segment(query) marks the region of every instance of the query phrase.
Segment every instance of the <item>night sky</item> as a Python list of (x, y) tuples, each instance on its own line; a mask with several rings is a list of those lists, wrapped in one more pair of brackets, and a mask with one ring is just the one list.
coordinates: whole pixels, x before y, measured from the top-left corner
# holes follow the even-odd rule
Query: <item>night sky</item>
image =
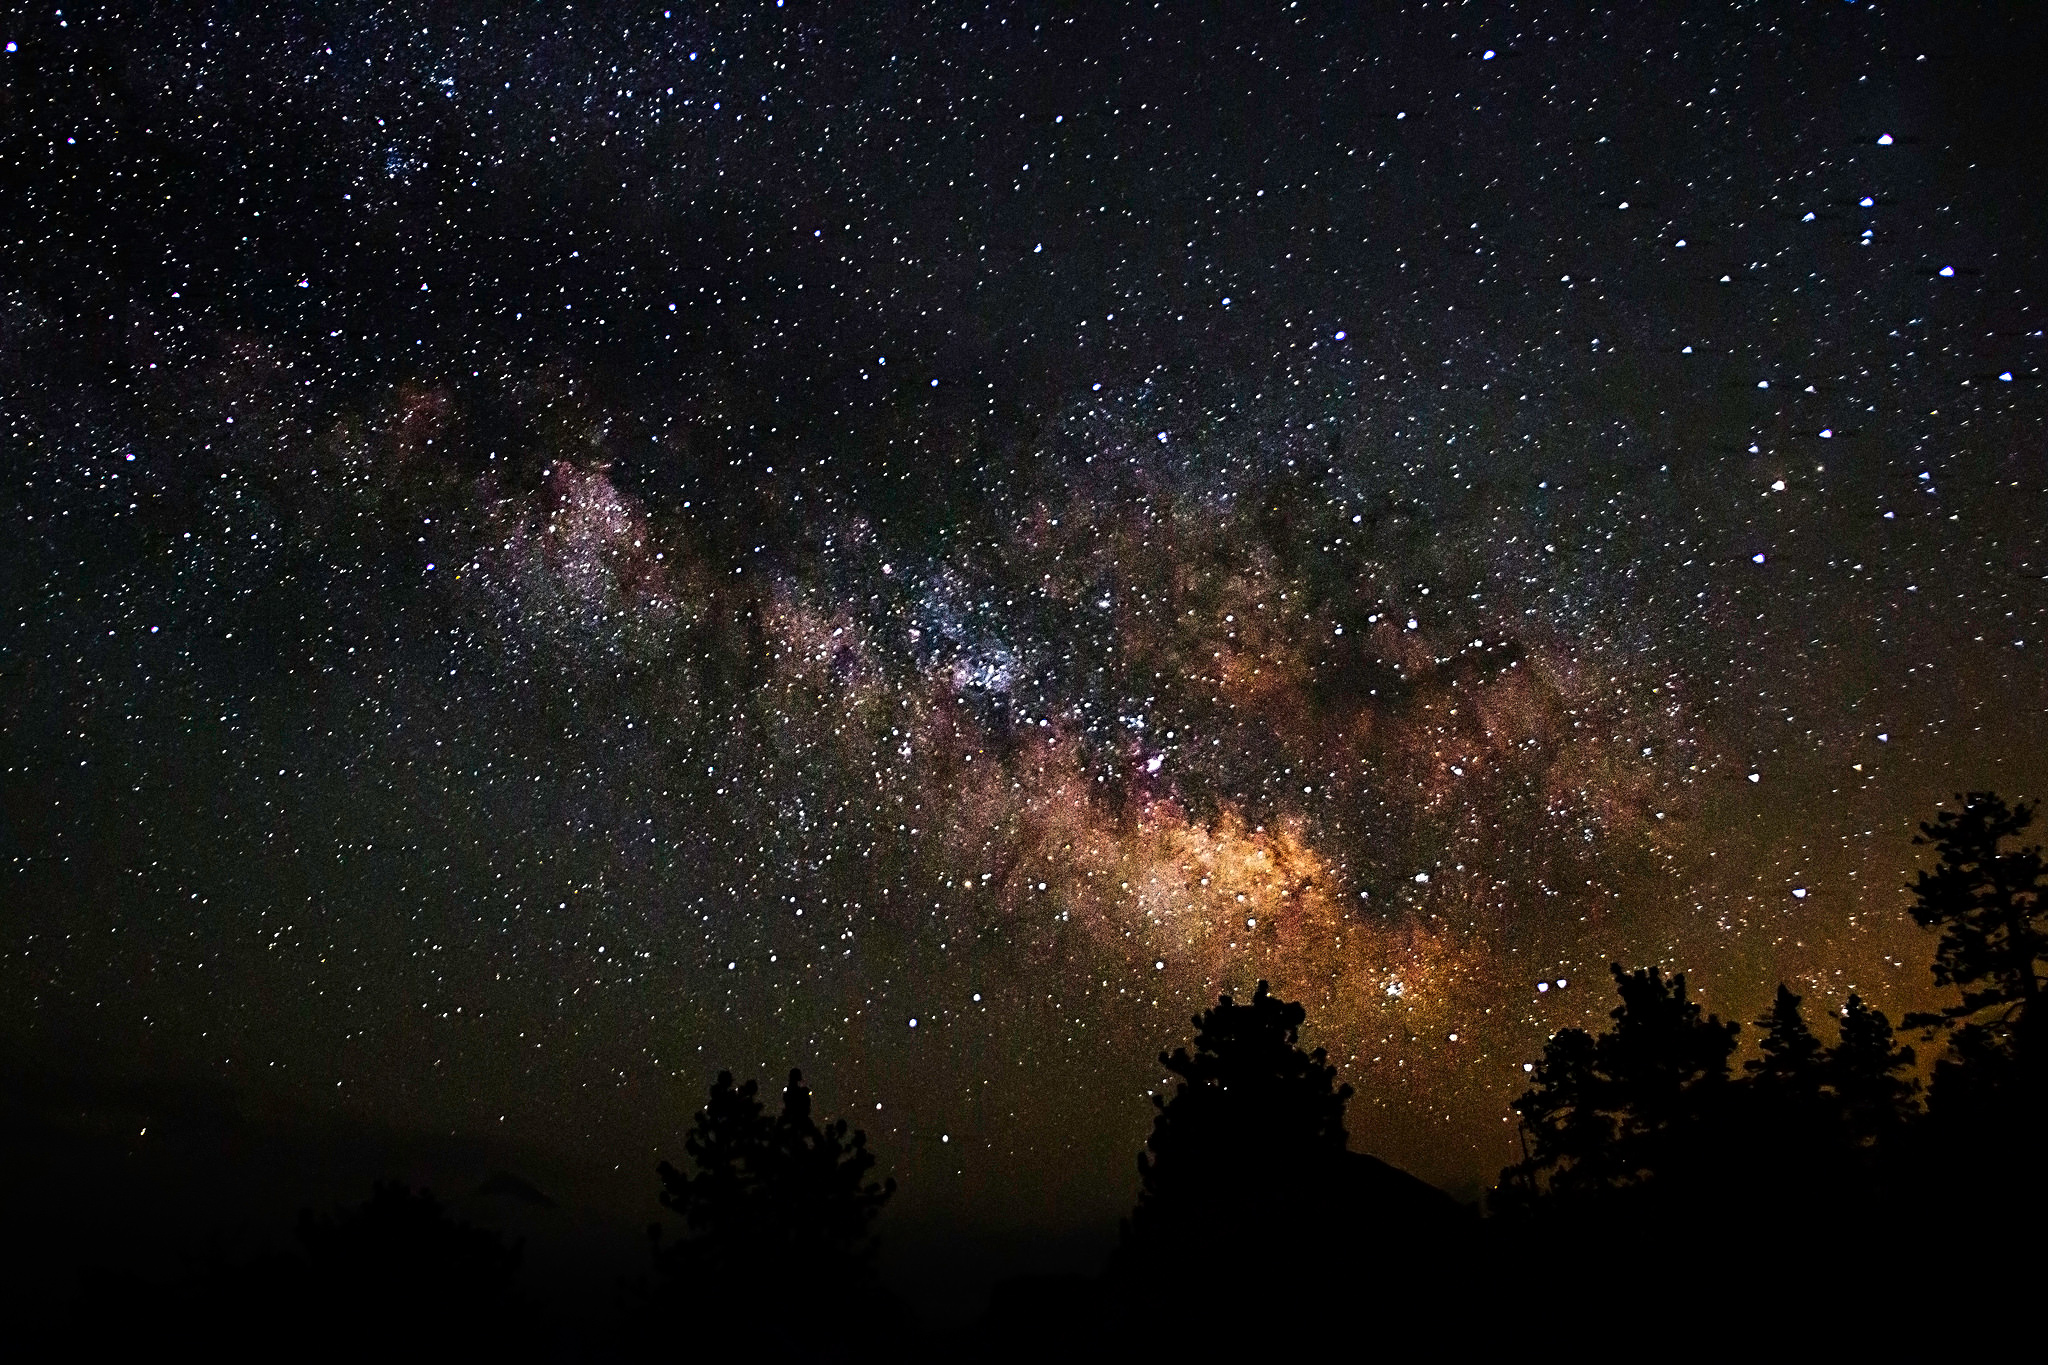
[(2048, 688), (2044, 137), (2033, 5), (919, 5), (229, 5), (12, 10), (0, 55), (0, 1034), (8, 1067), (113, 1088), (143, 1080), (330, 1122), (490, 1143), (611, 1170), (643, 1197), (718, 1068), (775, 1079), (803, 1065), (826, 1113), (852, 1115), (903, 1188), (886, 1221), (968, 1229), (1108, 1227), (1131, 1200), (1158, 1064), (1206, 1001), (1269, 977), (1356, 1086), (1351, 1142), (1471, 1197), (1516, 1153), (1508, 1106), (1549, 1033), (1605, 1015), (1610, 959), (1685, 969), (1712, 1009), (1754, 1019), (1781, 978), (1826, 1008), (1856, 989), (1891, 1012), (1930, 1003), (1930, 940), (1906, 916), (1911, 827), (1957, 789), (2048, 790), (2038, 739)]

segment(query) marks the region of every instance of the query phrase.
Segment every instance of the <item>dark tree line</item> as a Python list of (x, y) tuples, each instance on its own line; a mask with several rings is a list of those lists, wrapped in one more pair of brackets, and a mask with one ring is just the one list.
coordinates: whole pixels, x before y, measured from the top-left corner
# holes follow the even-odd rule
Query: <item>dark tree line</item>
[(1999, 1187), (2012, 1194), (2038, 1184), (2043, 1052), (2042, 982), (2048, 942), (2039, 847), (2014, 845), (2034, 819), (2034, 808), (1978, 791), (1922, 827), (1916, 843), (1933, 848), (1937, 863), (1912, 882), (1915, 920), (1938, 933), (1933, 969), (1936, 984), (1958, 988), (1958, 1002), (1938, 1012), (1907, 1016), (1906, 1027), (1947, 1043), (1923, 1102), (1914, 1049), (1900, 1044), (1886, 1015), (1852, 993), (1825, 1041), (1805, 1019), (1801, 998), (1782, 985), (1759, 1028), (1758, 1055), (1737, 1070), (1732, 1066), (1740, 1026), (1707, 1013), (1688, 999), (1684, 975), (1612, 968), (1620, 999), (1607, 1032), (1564, 1029), (1549, 1040), (1529, 1091), (1515, 1102), (1527, 1156), (1504, 1172), (1494, 1207), (1510, 1213), (1770, 1203), (1854, 1207), (1906, 1190), (1941, 1187), (1953, 1208), (1958, 1196)]
[[(2041, 848), (2022, 843), (2036, 810), (1978, 791), (1919, 829), (1935, 861), (1912, 881), (1914, 918), (1936, 936), (1932, 975), (1956, 1002), (1900, 1024), (1939, 1051), (1924, 1089), (1917, 1057), (1884, 1013), (1853, 993), (1823, 1022), (1784, 984), (1755, 1026), (1754, 1055), (1738, 1062), (1743, 1029), (1690, 999), (1684, 974), (1612, 966), (1618, 1001), (1604, 1030), (1565, 1029), (1551, 1037), (1517, 1101), (1523, 1157), (1502, 1172), (1486, 1216), (1349, 1145), (1344, 1112), (1353, 1093), (1322, 1050), (1301, 1045), (1307, 1011), (1259, 984), (1246, 1002), (1227, 994), (1195, 1018), (1192, 1042), (1160, 1055), (1172, 1091), (1155, 1096), (1152, 1131), (1138, 1160), (1139, 1194), (1105, 1276), (1040, 1278), (1000, 1287), (988, 1315), (958, 1345), (1003, 1358), (1114, 1343), (1212, 1347), (1220, 1313), (1259, 1340), (1302, 1319), (1309, 1285), (1336, 1311), (1370, 1317), (1382, 1341), (1424, 1330), (1486, 1303), (1500, 1325), (1531, 1318), (1656, 1325), (1727, 1306), (1736, 1281), (1755, 1271), (1788, 1311), (1835, 1323), (1892, 1321), (1890, 1265), (1970, 1278), (1980, 1303), (2030, 1303), (2038, 1284), (2048, 1060), (2048, 919)], [(875, 1275), (876, 1221), (897, 1188), (846, 1119), (820, 1122), (800, 1072), (792, 1071), (772, 1113), (754, 1083), (721, 1072), (681, 1143), (688, 1167), (658, 1163), (659, 1203), (681, 1221), (679, 1237), (650, 1226), (653, 1275), (633, 1288), (622, 1352), (635, 1357), (742, 1348), (769, 1358), (904, 1350), (907, 1319)], [(359, 1208), (300, 1221), (298, 1249), (153, 1298), (132, 1284), (101, 1286), (98, 1299), (221, 1324), (213, 1339), (282, 1342), (297, 1356), (475, 1352), (517, 1359), (551, 1350), (517, 1290), (520, 1247), (454, 1220), (430, 1194), (388, 1184)]]
[(1543, 1202), (1609, 1199), (1654, 1187), (1669, 1193), (1679, 1186), (1721, 1198), (1729, 1185), (1753, 1187), (1769, 1173), (1807, 1188), (1868, 1173), (1878, 1147), (1902, 1132), (1918, 1112), (1913, 1049), (1897, 1045), (1888, 1018), (1852, 993), (1839, 1015), (1834, 1043), (1822, 1043), (1802, 1013), (1802, 998), (1781, 984), (1769, 1013), (1757, 1021), (1760, 1054), (1735, 1070), (1731, 1063), (1741, 1026), (1724, 1022), (1688, 999), (1684, 974), (1665, 977), (1656, 967), (1630, 971), (1611, 968), (1621, 1003), (1612, 1013), (1613, 1028), (1597, 1036), (1573, 1028), (1552, 1036), (1535, 1070), (1535, 1086), (1515, 1101), (1526, 1157), (1503, 1172), (1495, 1209), (1527, 1212)]
[[(1513, 1341), (1526, 1320), (1652, 1328), (1724, 1314), (1754, 1278), (1780, 1316), (1848, 1343), (1878, 1331), (1900, 1334), (1900, 1272), (1966, 1277), (1985, 1302), (2031, 1303), (2043, 1268), (2026, 1233), (2041, 1212), (2047, 1013), (2039, 1005), (2048, 953), (2041, 850), (2019, 843), (2035, 811), (1980, 791), (1920, 828), (1936, 864), (1913, 881), (1915, 919), (1937, 935), (1934, 982), (1959, 992), (1955, 1005), (1902, 1023), (1943, 1049), (1924, 1094), (1915, 1054), (1882, 1011), (1852, 993), (1827, 1023), (1808, 1019), (1801, 996), (1781, 984), (1757, 1028), (1755, 1055), (1737, 1064), (1741, 1029), (1689, 999), (1684, 975), (1612, 966), (1618, 1001), (1606, 1031), (1562, 1030), (1548, 1041), (1529, 1090), (1514, 1102), (1525, 1156), (1503, 1171), (1484, 1220), (1409, 1176), (1348, 1150), (1342, 1116), (1351, 1093), (1322, 1052), (1298, 1044), (1306, 1013), (1260, 984), (1249, 1004), (1228, 997), (1195, 1019), (1195, 1045), (1160, 1056), (1178, 1083), (1161, 1097), (1107, 1296), (1069, 1297), (1068, 1327), (1145, 1341), (1164, 1330), (1147, 1306), (1194, 1307), (1190, 1286), (1284, 1304), (1311, 1282), (1355, 1303), (1384, 1336), (1423, 1320), (1430, 1336), (1483, 1303), (1491, 1308), (1476, 1329)], [(1060, 1320), (1043, 1297), (1002, 1305), (1006, 1329)], [(1188, 1328), (1185, 1343), (1205, 1345), (1204, 1328)]]

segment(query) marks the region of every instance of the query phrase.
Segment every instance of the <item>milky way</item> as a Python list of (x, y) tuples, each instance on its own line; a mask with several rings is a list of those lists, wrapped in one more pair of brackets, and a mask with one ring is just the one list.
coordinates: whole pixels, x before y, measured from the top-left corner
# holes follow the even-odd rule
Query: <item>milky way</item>
[(97, 9), (39, 15), (4, 35), (11, 217), (0, 254), (9, 527), (0, 686), (8, 891), (1, 992), (13, 1063), (185, 1078), (320, 1110), (633, 1162), (672, 1137), (713, 1071), (807, 1067), (828, 1107), (860, 1117), (915, 1213), (996, 1222), (1085, 1223), (1128, 1201), (1157, 1054), (1215, 994), (1270, 977), (1355, 1084), (1353, 1140), (1463, 1189), (1484, 1183), (1512, 1150), (1506, 1107), (1550, 1030), (1600, 1017), (1609, 959), (1689, 969), (1715, 1007), (1752, 1018), (1781, 976), (1828, 1002), (1856, 987), (1894, 1009), (1924, 1000), (1927, 945), (1903, 914), (1911, 823), (1960, 786), (2037, 790), (2043, 689), (2039, 124), (1993, 118), (2027, 77), (1960, 57), (2022, 47), (1996, 10), (1919, 20), (1843, 4), (1564, 20), (1509, 6), (1424, 7), (1378, 19), (1290, 4), (1237, 15), (791, 6), (345, 11), (317, 20), (259, 6), (141, 28)]

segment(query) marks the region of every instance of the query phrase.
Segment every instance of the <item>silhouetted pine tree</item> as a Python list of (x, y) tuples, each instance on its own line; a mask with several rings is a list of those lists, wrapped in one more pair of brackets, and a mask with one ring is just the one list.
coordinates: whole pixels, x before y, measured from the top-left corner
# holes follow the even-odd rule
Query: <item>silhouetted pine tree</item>
[(1800, 1000), (1784, 982), (1778, 982), (1778, 997), (1772, 1001), (1772, 1012), (1756, 1020), (1764, 1035), (1757, 1043), (1757, 1055), (1742, 1064), (1751, 1084), (1775, 1106), (1803, 1113), (1818, 1113), (1821, 1108), (1821, 1043), (1800, 1012)]
[(1934, 870), (1920, 870), (1912, 884), (1914, 917), (1922, 926), (1941, 930), (1932, 971), (1937, 984), (1959, 987), (1960, 1001), (1936, 1013), (1908, 1016), (1906, 1026), (1951, 1031), (1952, 1056), (1937, 1067), (1933, 1097), (1935, 1107), (1961, 1101), (1965, 1093), (1987, 1099), (1995, 1091), (2038, 1088), (2047, 1059), (2039, 1036), (2048, 1030), (2048, 1012), (2036, 1006), (2045, 992), (2044, 959), (2048, 959), (2048, 903), (2043, 896), (2043, 860), (2040, 846), (2007, 847), (2033, 823), (2035, 808), (2024, 802), (2011, 806), (1993, 792), (1972, 792), (1958, 798), (1963, 806), (1922, 825), (1914, 843), (1934, 847), (1938, 860)]
[(1890, 1150), (1916, 1112), (1917, 1081), (1908, 1074), (1914, 1059), (1912, 1049), (1897, 1047), (1887, 1018), (1852, 993), (1840, 1014), (1837, 1043), (1825, 1048), (1800, 1014), (1801, 999), (1781, 983), (1770, 1013), (1757, 1024), (1763, 1031), (1759, 1056), (1746, 1063), (1741, 1100), (1730, 1111), (1728, 1169), (1739, 1176), (1753, 1202), (1782, 1210), (1794, 1204), (1828, 1207), (1832, 1217), (1880, 1197), (1874, 1180), (1884, 1172), (1879, 1159), (1899, 1155)]
[(1725, 1127), (1733, 1141), (1720, 1158), (1725, 1171), (1765, 1198), (1784, 1197), (1762, 1193), (1807, 1188), (1837, 1173), (1832, 1168), (1843, 1138), (1833, 1099), (1825, 1093), (1824, 1048), (1801, 1014), (1802, 998), (1780, 983), (1770, 1011), (1755, 1024), (1762, 1031), (1758, 1056), (1746, 1062)]
[(819, 1126), (812, 1114), (812, 1093), (802, 1084), (800, 1071), (791, 1070), (782, 1109), (770, 1132), (771, 1168), (777, 1176), (765, 1193), (783, 1234), (792, 1247), (828, 1257), (862, 1256), (872, 1249), (870, 1227), (896, 1188), (892, 1177), (876, 1184), (868, 1179), (876, 1163), (863, 1132), (853, 1131), (844, 1117)]
[(1141, 1197), (1124, 1230), (1127, 1259), (1160, 1261), (1213, 1252), (1219, 1240), (1296, 1236), (1317, 1211), (1316, 1188), (1332, 1183), (1347, 1147), (1343, 1113), (1353, 1088), (1339, 1084), (1322, 1048), (1304, 1051), (1297, 1041), (1306, 1010), (1272, 995), (1262, 980), (1248, 1005), (1225, 994), (1214, 1008), (1194, 1017), (1194, 1046), (1159, 1055), (1162, 1065), (1179, 1079), (1172, 1096), (1153, 1096), (1157, 1113), (1145, 1153), (1140, 1153)]
[(1758, 1085), (1788, 1093), (1801, 1101), (1817, 1103), (1820, 1095), (1822, 1045), (1806, 1023), (1801, 1012), (1802, 998), (1780, 983), (1770, 1013), (1755, 1023), (1763, 1031), (1759, 1043), (1760, 1056), (1745, 1063), (1743, 1069)]
[(811, 1093), (793, 1069), (777, 1117), (767, 1116), (754, 1081), (736, 1085), (729, 1072), (720, 1072), (684, 1143), (696, 1171), (688, 1174), (664, 1160), (658, 1167), (661, 1204), (682, 1216), (688, 1236), (663, 1246), (659, 1225), (652, 1227), (657, 1268), (671, 1294), (722, 1315), (732, 1331), (769, 1324), (794, 1345), (826, 1337), (856, 1338), (873, 1325), (879, 1305), (872, 1275), (872, 1224), (896, 1188), (894, 1180), (871, 1181), (875, 1158), (866, 1148), (866, 1137), (842, 1119), (820, 1126), (813, 1117)]
[(1836, 1103), (1844, 1140), (1857, 1148), (1874, 1148), (1895, 1138), (1917, 1112), (1918, 1079), (1910, 1073), (1916, 1059), (1913, 1048), (1898, 1045), (1886, 1014), (1871, 1008), (1854, 992), (1848, 998), (1839, 1023), (1839, 1039), (1822, 1060), (1821, 1069)]
[(1536, 1069), (1534, 1086), (1511, 1105), (1521, 1118), (1526, 1160), (1505, 1170), (1498, 1202), (1507, 1207), (1526, 1206), (1544, 1195), (1595, 1196), (1639, 1187), (1661, 1176), (1691, 1178), (1701, 1172), (1726, 1121), (1731, 1056), (1740, 1024), (1723, 1022), (1688, 999), (1683, 973), (1666, 978), (1654, 967), (1628, 973), (1617, 962), (1611, 968), (1622, 1002), (1611, 1014), (1615, 1027), (1595, 1037), (1572, 1028), (1552, 1036)]
[(663, 1185), (659, 1202), (682, 1216), (689, 1234), (723, 1244), (748, 1241), (763, 1229), (757, 1211), (763, 1199), (762, 1187), (767, 1180), (770, 1123), (758, 1098), (758, 1084), (754, 1079), (737, 1086), (730, 1072), (721, 1071), (714, 1082), (706, 1106), (698, 1112), (683, 1145), (697, 1172), (688, 1175), (664, 1160), (656, 1168)]
[(1922, 1137), (1902, 1178), (1911, 1188), (1907, 1217), (1925, 1220), (1908, 1238), (1939, 1246), (2011, 1246), (2017, 1256), (1979, 1255), (1969, 1261), (1974, 1299), (2018, 1330), (2039, 1283), (2039, 1257), (2027, 1253), (2038, 1239), (2016, 1232), (2037, 1224), (2048, 1190), (2041, 1159), (2041, 1134), (2048, 1125), (2048, 1008), (2044, 1008), (2044, 958), (2048, 958), (2048, 904), (2044, 904), (2042, 849), (2017, 842), (2034, 821), (2035, 806), (1982, 791), (1960, 796), (1961, 807), (1922, 825), (1916, 843), (1933, 847), (1938, 861), (1913, 880), (1914, 916), (1922, 926), (1940, 931), (1932, 970), (1936, 984), (1958, 988), (1960, 1000), (1939, 1012), (1906, 1016), (1905, 1025), (1948, 1035), (1950, 1049), (1934, 1068)]

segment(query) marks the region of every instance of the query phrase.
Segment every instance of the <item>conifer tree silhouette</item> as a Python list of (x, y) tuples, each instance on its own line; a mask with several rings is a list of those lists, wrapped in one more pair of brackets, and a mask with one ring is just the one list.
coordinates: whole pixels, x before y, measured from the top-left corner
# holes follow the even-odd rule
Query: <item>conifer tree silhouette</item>
[(1587, 1196), (1639, 1187), (1657, 1177), (1696, 1171), (1726, 1110), (1730, 1058), (1740, 1026), (1706, 1013), (1688, 998), (1683, 973), (1667, 978), (1654, 966), (1629, 973), (1616, 962), (1611, 968), (1622, 1002), (1611, 1014), (1615, 1027), (1597, 1037), (1572, 1028), (1552, 1036), (1535, 1071), (1535, 1085), (1511, 1105), (1521, 1117), (1526, 1159), (1503, 1173), (1501, 1204), (1524, 1207), (1545, 1194)]
[(1801, 1014), (1802, 998), (1780, 982), (1770, 1011), (1755, 1024), (1762, 1031), (1758, 1056), (1744, 1063), (1736, 1110), (1725, 1116), (1730, 1123), (1750, 1128), (1754, 1137), (1723, 1157), (1732, 1174), (1739, 1164), (1752, 1185), (1807, 1180), (1832, 1157), (1841, 1140), (1832, 1099), (1825, 1092), (1824, 1047)]
[(867, 1180), (877, 1160), (867, 1149), (865, 1132), (852, 1131), (845, 1117), (820, 1126), (812, 1116), (812, 1096), (799, 1071), (791, 1070), (782, 1110), (769, 1133), (770, 1168), (777, 1176), (766, 1193), (774, 1210), (774, 1220), (791, 1246), (809, 1254), (836, 1257), (862, 1256), (871, 1248), (870, 1227), (896, 1188), (893, 1177), (878, 1183)]
[(1932, 870), (1920, 870), (1912, 884), (1914, 917), (1922, 926), (1941, 930), (1932, 971), (1937, 984), (1959, 987), (1960, 1001), (1938, 1012), (1908, 1016), (1906, 1026), (1951, 1031), (1956, 1063), (1989, 1071), (2021, 1061), (2036, 1069), (2043, 1063), (2038, 1035), (2048, 1031), (2048, 1012), (2036, 1004), (2048, 990), (2048, 898), (2044, 898), (2042, 850), (2038, 845), (2007, 847), (2034, 822), (2035, 807), (2024, 802), (2010, 805), (1992, 791), (1960, 794), (1961, 810), (1941, 812), (1934, 821), (1923, 823), (1913, 843), (1934, 847), (1938, 862)]
[(1821, 1083), (1820, 1064), (1823, 1048), (1801, 1014), (1802, 998), (1781, 983), (1777, 988), (1771, 1012), (1755, 1024), (1763, 1033), (1759, 1043), (1760, 1056), (1745, 1063), (1744, 1070), (1762, 1085), (1804, 1098), (1809, 1093), (1817, 1100)]
[(772, 1310), (784, 1332), (826, 1331), (857, 1299), (872, 1292), (872, 1224), (895, 1191), (895, 1180), (872, 1181), (875, 1158), (866, 1145), (866, 1136), (841, 1119), (820, 1126), (812, 1114), (812, 1097), (798, 1070), (790, 1071), (780, 1114), (771, 1118), (759, 1101), (756, 1081), (736, 1085), (730, 1072), (720, 1072), (684, 1143), (696, 1171), (688, 1174), (665, 1160), (658, 1165), (661, 1204), (682, 1216), (688, 1236), (664, 1246), (659, 1225), (651, 1226), (657, 1270), (670, 1291), (743, 1320)]
[(1141, 1197), (1125, 1228), (1126, 1257), (1166, 1261), (1213, 1245), (1220, 1228), (1275, 1241), (1299, 1234), (1316, 1213), (1315, 1189), (1332, 1181), (1347, 1149), (1343, 1113), (1353, 1088), (1336, 1082), (1336, 1070), (1320, 1047), (1307, 1052), (1298, 1045), (1305, 1007), (1275, 997), (1262, 979), (1249, 1003), (1239, 1005), (1230, 994), (1194, 1019), (1194, 1046), (1160, 1054), (1161, 1064), (1179, 1079), (1171, 1096), (1153, 1095), (1156, 1115), (1146, 1152), (1140, 1154)]
[(721, 1071), (713, 1083), (706, 1106), (698, 1112), (683, 1145), (697, 1172), (690, 1176), (664, 1160), (656, 1168), (663, 1185), (659, 1202), (682, 1216), (689, 1233), (722, 1241), (738, 1241), (752, 1236), (757, 1226), (752, 1212), (758, 1202), (766, 1164), (768, 1124), (754, 1079), (737, 1086), (730, 1071)]
[(1865, 1198), (1876, 1146), (1899, 1135), (1916, 1111), (1917, 1080), (1908, 1074), (1915, 1058), (1912, 1049), (1897, 1046), (1888, 1019), (1852, 992), (1840, 1014), (1837, 1043), (1824, 1048), (1800, 1013), (1801, 998), (1780, 983), (1771, 1012), (1756, 1023), (1763, 1030), (1759, 1056), (1745, 1063), (1744, 1101), (1730, 1117), (1749, 1131), (1736, 1133), (1739, 1162), (1759, 1194), (1773, 1188), (1780, 1203), (1789, 1198)]
[[(1927, 1115), (1912, 1150), (1910, 1207), (1925, 1221), (1918, 1238), (1937, 1245), (2033, 1245), (2014, 1228), (2040, 1210), (2048, 1194), (2041, 1158), (2041, 1134), (2048, 1125), (2048, 1006), (2044, 1006), (2044, 959), (2048, 959), (2048, 909), (2041, 847), (2018, 842), (2033, 823), (2037, 806), (1980, 791), (1959, 795), (1960, 809), (1943, 811), (1922, 826), (1914, 843), (1933, 847), (1936, 866), (1920, 871), (1911, 884), (1915, 920), (1939, 933), (1933, 966), (1935, 983), (1957, 988), (1960, 999), (1943, 1010), (1906, 1016), (1904, 1026), (1948, 1037), (1947, 1054), (1936, 1063), (1928, 1090)], [(1980, 1302), (2018, 1302), (2034, 1292), (2039, 1259), (2023, 1255), (2007, 1262), (1996, 1256), (1973, 1258)]]
[(1853, 1147), (1869, 1149), (1896, 1136), (1917, 1112), (1918, 1079), (1910, 1074), (1916, 1058), (1913, 1048), (1897, 1045), (1891, 1024), (1883, 1012), (1869, 1007), (1858, 994), (1851, 993), (1841, 1014), (1838, 1043), (1828, 1050), (1820, 1065), (1827, 1085), (1834, 1096), (1844, 1139)]

